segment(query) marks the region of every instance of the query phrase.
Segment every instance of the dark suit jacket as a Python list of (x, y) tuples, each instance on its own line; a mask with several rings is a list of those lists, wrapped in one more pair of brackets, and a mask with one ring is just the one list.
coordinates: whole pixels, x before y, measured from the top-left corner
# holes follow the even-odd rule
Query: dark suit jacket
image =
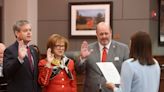
[[(77, 72), (84, 72), (85, 70), (85, 79), (84, 88), (84, 92), (99, 92), (99, 86), (101, 83), (102, 91), (100, 92), (112, 92), (112, 91), (105, 87), (106, 81), (102, 73), (96, 64), (98, 62), (100, 62), (100, 54), (98, 42), (95, 42), (89, 45), (90, 50), (91, 49), (93, 49), (93, 52), (89, 55), (84, 63), (76, 62), (77, 63), (76, 66)], [(116, 67), (119, 72), (120, 72), (122, 63), (124, 60), (128, 59), (129, 55), (129, 49), (127, 45), (114, 41), (113, 42), (112, 40), (111, 45), (109, 49), (107, 57), (107, 61), (105, 62), (113, 62), (113, 63)]]
[(34, 48), (30, 47), (30, 50), (33, 57), (34, 67), (34, 71), (32, 72), (30, 67), (30, 63), (29, 63), (27, 55), (24, 59), (24, 63), (23, 61), (22, 65), (18, 59), (18, 43), (16, 40), (16, 42), (7, 48), (6, 49), (4, 53), (4, 59), (3, 72), (6, 79), (7, 79), (8, 85), (7, 90), (8, 88), (8, 92), (40, 92), (40, 87), (37, 82), (38, 80), (38, 67), (37, 67), (39, 59), (38, 61), (38, 58), (37, 53)]

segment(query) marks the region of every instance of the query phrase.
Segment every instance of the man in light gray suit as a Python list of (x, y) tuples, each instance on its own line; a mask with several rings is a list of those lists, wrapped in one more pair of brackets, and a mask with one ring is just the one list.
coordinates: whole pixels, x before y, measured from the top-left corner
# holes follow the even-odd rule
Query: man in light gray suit
[(81, 48), (80, 57), (80, 61), (78, 62), (76, 62), (76, 66), (77, 72), (84, 72), (85, 70), (85, 79), (84, 88), (84, 92), (111, 92), (113, 91), (105, 87), (106, 83), (106, 81), (102, 73), (96, 64), (98, 62), (102, 62), (102, 57), (103, 49), (105, 46), (107, 53), (107, 57), (105, 62), (113, 62), (114, 66), (115, 65), (119, 72), (120, 72), (121, 66), (123, 61), (127, 59), (128, 59), (129, 55), (129, 50), (128, 46), (122, 43), (112, 40), (112, 31), (110, 27), (105, 23), (104, 22), (100, 22), (97, 26), (96, 30), (97, 40), (99, 40), (95, 42), (88, 45), (89, 44), (85, 41), (82, 43)]

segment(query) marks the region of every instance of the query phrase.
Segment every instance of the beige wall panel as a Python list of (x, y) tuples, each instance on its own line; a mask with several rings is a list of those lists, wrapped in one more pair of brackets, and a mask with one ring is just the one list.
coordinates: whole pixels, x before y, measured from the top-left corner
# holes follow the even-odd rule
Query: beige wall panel
[(3, 0), (0, 0), (0, 6), (3, 6)]
[[(26, 19), (30, 21), (32, 25), (32, 32), (33, 34), (32, 41), (29, 43), (33, 44), (37, 44), (37, 18), (38, 20), (37, 12), (38, 6), (37, 8), (38, 3), (37, 5), (37, 0), (4, 0), (3, 15), (4, 17), (3, 22), (4, 20), (3, 26), (4, 24), (3, 29), (3, 35), (4, 33), (3, 38), (4, 36), (3, 41), (4, 42), (6, 46), (8, 46), (14, 42), (15, 41), (15, 37), (12, 29), (13, 24), (18, 20), (22, 19)], [(19, 1), (19, 5), (18, 3)]]
[(73, 38), (69, 38), (69, 37), (68, 33), (70, 32), (68, 28), (68, 23), (64, 21), (41, 21), (37, 24), (39, 24), (38, 29), (38, 40), (39, 48), (41, 49), (41, 53), (45, 53), (46, 49), (47, 40), (50, 35), (55, 34), (53, 33), (59, 34), (63, 36), (64, 36), (69, 39), (70, 44), (69, 46), (69, 50), (79, 50), (80, 48), (80, 44), (81, 44), (83, 40), (87, 40), (89, 43), (95, 41), (95, 39), (88, 39), (84, 37), (83, 37), (80, 39)]
[[(156, 31), (157, 29), (157, 23), (151, 23), (150, 20), (150, 16), (151, 10), (155, 8), (149, 3), (157, 4), (149, 1), (151, 0), (38, 0), (38, 15), (39, 19), (38, 32), (38, 44), (42, 51), (40, 52), (45, 52), (47, 39), (51, 34), (56, 33), (63, 35), (66, 37), (68, 37), (69, 30), (68, 26), (69, 20), (68, 3), (71, 2), (98, 2), (109, 1), (113, 1), (113, 24), (114, 36), (118, 36), (120, 37), (115, 40), (117, 40), (124, 43), (129, 44), (129, 40), (131, 35), (135, 32), (141, 30), (150, 32), (153, 39), (153, 54), (155, 55), (159, 55), (164, 54), (163, 47), (158, 46), (157, 37), (157, 33), (153, 33), (155, 28)], [(97, 39), (89, 39), (84, 37), (80, 39), (72, 38), (68, 38), (70, 41), (70, 46), (69, 50), (79, 50), (81, 42), (85, 40), (89, 41), (89, 43), (94, 41)], [(43, 31), (47, 30), (46, 31), (46, 32)]]
[(39, 24), (38, 29), (38, 40), (39, 48), (41, 48), (41, 52), (45, 52), (47, 41), (48, 37), (53, 34), (56, 33), (62, 35), (66, 37), (68, 37), (67, 33), (68, 35), (68, 29), (67, 22), (63, 21), (56, 21), (58, 22), (52, 21), (42, 21), (37, 24)]
[(38, 0), (38, 5), (39, 3), (38, 10), (39, 20), (51, 20), (49, 21), (54, 20), (67, 20), (68, 18), (68, 3), (67, 5), (68, 1), (66, 0)]
[(149, 18), (149, 10), (150, 6), (149, 8), (150, 3), (149, 5), (150, 0), (123, 0), (123, 18), (128, 19), (137, 19), (141, 18), (142, 19), (147, 18), (145, 19)]
[(123, 0), (113, 0), (113, 19), (122, 19), (123, 17), (123, 10), (122, 12), (123, 8)]
[[(71, 1), (71, 0), (66, 1), (68, 0), (40, 0), (38, 1), (39, 3), (39, 11), (38, 9), (39, 20), (68, 20), (68, 16), (69, 14), (68, 9), (69, 11), (68, 3), (71, 2), (78, 2), (74, 0)], [(100, 0), (102, 1), (98, 0), (82, 0), (81, 2), (96, 2), (111, 1), (113, 2), (113, 19), (121, 19), (123, 15), (122, 8), (123, 8), (123, 4), (122, 2), (124, 1), (120, 0)], [(78, 1), (79, 2), (81, 1)]]
[(132, 34), (136, 32), (142, 30), (140, 31), (145, 31), (149, 32), (149, 20), (117, 20), (119, 21), (114, 21), (113, 25), (114, 23), (113, 31), (115, 36), (115, 34), (118, 34), (120, 35), (120, 39), (115, 39), (126, 44), (129, 45), (130, 37)]
[(81, 44), (84, 40), (88, 42), (88, 43), (92, 43), (92, 42), (96, 41), (96, 37), (95, 39), (90, 39), (83, 37), (80, 39), (69, 39), (70, 43), (69, 47), (69, 51), (79, 51), (81, 46)]

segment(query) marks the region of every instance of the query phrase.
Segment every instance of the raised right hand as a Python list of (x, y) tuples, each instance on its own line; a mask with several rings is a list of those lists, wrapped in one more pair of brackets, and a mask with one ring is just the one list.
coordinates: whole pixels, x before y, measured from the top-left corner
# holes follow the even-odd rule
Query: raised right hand
[(51, 48), (48, 48), (47, 51), (47, 59), (48, 63), (46, 65), (49, 69), (51, 66), (51, 62), (52, 62), (54, 58), (54, 54), (51, 52)]
[(82, 45), (81, 43), (81, 48), (80, 55), (82, 59), (83, 59), (90, 55), (93, 50), (91, 50), (93, 49), (89, 50), (88, 43), (87, 41), (83, 41)]
[(48, 48), (47, 53), (47, 60), (50, 64), (52, 62), (54, 58), (54, 54), (51, 52), (51, 48)]
[(24, 40), (20, 40), (19, 42), (18, 40), (18, 56), (22, 61), (23, 59), (27, 54), (27, 50), (26, 46), (23, 41)]

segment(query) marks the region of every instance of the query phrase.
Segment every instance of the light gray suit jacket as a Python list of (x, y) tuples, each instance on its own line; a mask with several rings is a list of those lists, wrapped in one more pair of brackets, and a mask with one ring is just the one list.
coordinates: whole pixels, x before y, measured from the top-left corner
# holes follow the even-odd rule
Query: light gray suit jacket
[[(90, 49), (93, 49), (93, 52), (89, 55), (84, 63), (78, 62), (76, 62), (76, 67), (75, 65), (77, 72), (83, 73), (81, 72), (85, 72), (85, 79), (84, 88), (84, 92), (99, 92), (100, 86), (101, 84), (102, 90), (101, 92), (112, 92), (112, 91), (105, 87), (106, 80), (105, 79), (103, 75), (100, 70), (96, 64), (96, 62), (101, 62), (100, 59), (100, 54), (98, 42), (93, 42), (95, 43), (91, 43), (89, 46)], [(129, 55), (129, 50), (128, 46), (122, 43), (117, 42), (112, 40), (111, 45), (108, 52), (107, 61), (105, 62), (113, 62), (116, 67), (120, 73), (122, 62), (127, 59), (128, 59)], [(70, 54), (69, 52), (69, 54), (69, 55), (67, 54), (68, 58)], [(76, 58), (74, 57), (73, 57), (74, 59)]]
[[(91, 49), (93, 49), (93, 51), (90, 55), (90, 57), (89, 55), (84, 63), (78, 62), (76, 64), (76, 68), (78, 72), (84, 72), (85, 70), (85, 79), (84, 88), (84, 92), (99, 92), (100, 86), (102, 87), (102, 91), (100, 92), (112, 92), (112, 91), (105, 87), (106, 81), (102, 73), (96, 64), (96, 62), (101, 62), (100, 59), (100, 54), (98, 42), (95, 42), (89, 45), (90, 50)], [(122, 63), (124, 60), (128, 59), (129, 55), (129, 50), (128, 46), (122, 43), (117, 42), (112, 40), (111, 45), (108, 52), (107, 61), (105, 62), (113, 62), (114, 66), (115, 65), (119, 72), (120, 72)]]

